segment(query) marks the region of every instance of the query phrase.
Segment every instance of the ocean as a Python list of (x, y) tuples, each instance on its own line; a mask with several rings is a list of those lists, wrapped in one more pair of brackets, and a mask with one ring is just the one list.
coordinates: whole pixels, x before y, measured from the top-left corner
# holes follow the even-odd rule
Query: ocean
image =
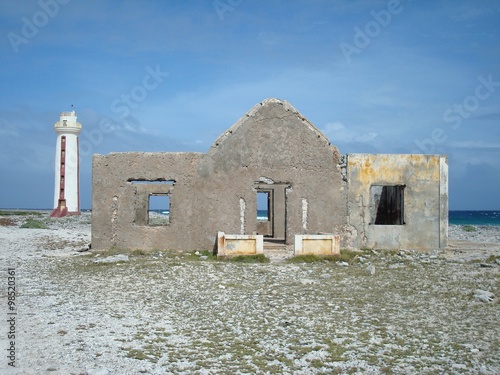
[(449, 211), (449, 224), (456, 225), (481, 225), (500, 226), (500, 211)]

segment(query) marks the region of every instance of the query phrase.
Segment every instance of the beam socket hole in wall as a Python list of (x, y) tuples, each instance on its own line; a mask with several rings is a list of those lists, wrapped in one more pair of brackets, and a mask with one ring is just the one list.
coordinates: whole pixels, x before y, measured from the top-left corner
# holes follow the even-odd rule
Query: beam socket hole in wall
[(159, 226), (166, 225), (170, 224), (170, 194), (150, 194), (148, 204), (148, 225), (155, 226)]
[(270, 206), (271, 192), (269, 191), (257, 191), (257, 211), (256, 213), (258, 222), (259, 221), (269, 221), (270, 219), (269, 210), (270, 212)]
[(159, 185), (157, 184), (163, 185), (167, 184), (168, 185), (175, 185), (176, 180), (166, 180), (162, 179), (154, 180), (131, 179), (126, 180), (131, 184), (134, 185), (138, 184), (155, 185)]
[(404, 191), (405, 185), (372, 185), (370, 189), (371, 205), (371, 224), (380, 225), (404, 225)]

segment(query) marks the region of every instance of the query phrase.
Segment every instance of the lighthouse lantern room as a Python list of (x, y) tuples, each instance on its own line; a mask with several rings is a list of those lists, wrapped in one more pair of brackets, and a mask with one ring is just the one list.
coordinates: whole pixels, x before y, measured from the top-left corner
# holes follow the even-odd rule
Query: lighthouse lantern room
[(55, 161), (55, 178), (54, 201), (54, 208), (50, 217), (62, 217), (68, 215), (80, 215), (79, 184), (79, 151), (78, 136), (82, 129), (82, 125), (77, 122), (77, 117), (75, 111), (63, 112), (60, 115), (60, 120), (54, 124), (54, 129), (57, 134), (56, 152)]

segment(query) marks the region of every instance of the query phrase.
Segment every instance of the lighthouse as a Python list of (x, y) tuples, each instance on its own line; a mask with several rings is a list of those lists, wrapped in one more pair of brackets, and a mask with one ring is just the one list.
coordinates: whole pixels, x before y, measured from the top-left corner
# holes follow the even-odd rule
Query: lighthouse
[(79, 184), (79, 151), (78, 136), (82, 129), (82, 125), (77, 122), (77, 117), (75, 111), (70, 112), (62, 112), (60, 115), (60, 120), (54, 124), (54, 129), (57, 135), (55, 163), (54, 208), (50, 216), (53, 217), (62, 217), (68, 215), (80, 215)]

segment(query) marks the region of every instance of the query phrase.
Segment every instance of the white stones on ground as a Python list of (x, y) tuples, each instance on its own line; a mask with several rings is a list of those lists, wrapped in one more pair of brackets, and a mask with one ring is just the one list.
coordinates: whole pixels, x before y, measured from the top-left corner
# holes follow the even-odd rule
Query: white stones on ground
[(104, 369), (89, 370), (87, 371), (87, 375), (108, 375), (110, 374), (110, 370), (103, 368)]
[(300, 280), (300, 283), (304, 285), (312, 285), (317, 283), (317, 281), (312, 279), (310, 279), (304, 278)]
[(393, 263), (395, 264), (391, 264), (387, 267), (390, 269), (396, 269), (403, 268), (404, 266), (404, 264), (400, 263)]
[(374, 265), (370, 264), (372, 265), (369, 265), (366, 269), (366, 270), (369, 274), (373, 276), (374, 275), (376, 270)]
[(478, 300), (485, 303), (492, 302), (495, 297), (493, 293), (491, 292), (479, 289), (476, 289), (473, 294), (473, 297)]
[(350, 265), (346, 262), (344, 261), (342, 261), (337, 263), (338, 265), (346, 267)]
[(99, 259), (94, 260), (94, 263), (112, 263), (123, 262), (127, 262), (130, 260), (129, 259), (128, 255), (122, 254), (117, 254), (119, 255), (110, 256), (105, 258)]

